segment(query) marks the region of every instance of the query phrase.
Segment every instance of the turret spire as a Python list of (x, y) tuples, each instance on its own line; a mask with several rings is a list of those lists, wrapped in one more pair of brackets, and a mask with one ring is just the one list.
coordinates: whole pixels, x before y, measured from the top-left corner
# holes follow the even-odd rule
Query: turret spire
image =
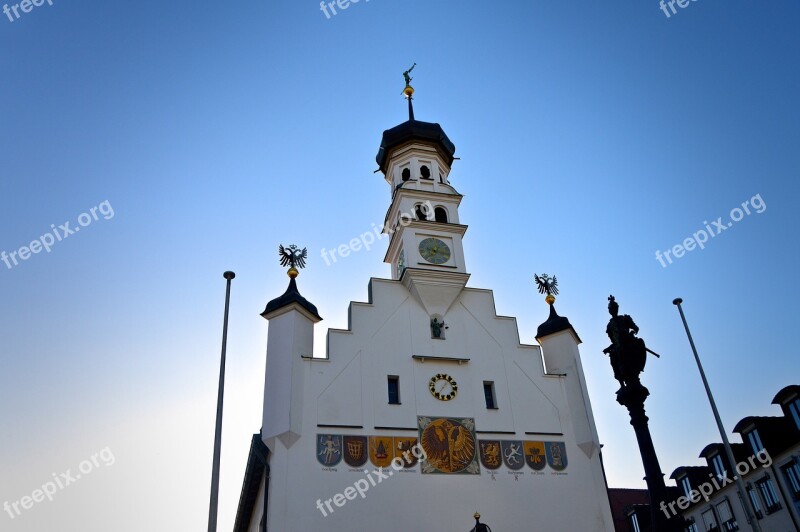
[(412, 100), (412, 96), (414, 92), (414, 88), (409, 83), (414, 79), (410, 77), (410, 73), (416, 65), (415, 62), (408, 70), (404, 71), (403, 75), (405, 80), (405, 87), (403, 91), (404, 95), (408, 101), (409, 121), (415, 121)]

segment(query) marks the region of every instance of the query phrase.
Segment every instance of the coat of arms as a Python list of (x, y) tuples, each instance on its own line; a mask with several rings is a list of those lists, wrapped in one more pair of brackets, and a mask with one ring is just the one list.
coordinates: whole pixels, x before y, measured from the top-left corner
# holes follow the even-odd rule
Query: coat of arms
[(359, 468), (367, 462), (368, 458), (368, 454), (367, 437), (361, 436), (344, 436), (344, 442), (343, 449), (344, 455), (343, 457), (346, 464), (355, 468)]
[(320, 434), (317, 438), (317, 445), (316, 452), (318, 461), (325, 466), (331, 467), (337, 465), (340, 461), (342, 457), (342, 435)]
[(547, 461), (551, 468), (557, 471), (561, 471), (567, 468), (567, 458), (565, 444), (564, 442), (545, 442)]
[(490, 470), (498, 469), (502, 463), (500, 440), (479, 440), (480, 456), (480, 461), (484, 467)]
[(522, 441), (515, 441), (503, 440), (501, 443), (502, 458), (505, 465), (512, 470), (519, 470), (525, 465), (525, 459), (523, 453), (523, 446)]

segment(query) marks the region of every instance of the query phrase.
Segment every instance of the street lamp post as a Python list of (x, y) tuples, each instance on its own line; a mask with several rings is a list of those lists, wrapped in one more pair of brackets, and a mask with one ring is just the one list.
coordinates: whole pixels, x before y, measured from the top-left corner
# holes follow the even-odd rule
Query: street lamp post
[(221, 356), (217, 406), (215, 436), (209, 513), (208, 528), (208, 532), (216, 532), (217, 528), (217, 520), (220, 464), (222, 419), (226, 354), (227, 335), (231, 280), (235, 277), (235, 273), (231, 271), (227, 271), (222, 275), (226, 280), (226, 292)]
[[(680, 297), (673, 300), (673, 304), (677, 306), (685, 329), (705, 388), (725, 449), (730, 466), (734, 471), (731, 472), (736, 474), (736, 461), (733, 454), (732, 449), (725, 430), (698, 354), (683, 311), (681, 305), (683, 301)], [(761, 532), (761, 528), (754, 516), (755, 513), (743, 482), (739, 475), (735, 474), (736, 482), (741, 502), (747, 518), (754, 532)]]

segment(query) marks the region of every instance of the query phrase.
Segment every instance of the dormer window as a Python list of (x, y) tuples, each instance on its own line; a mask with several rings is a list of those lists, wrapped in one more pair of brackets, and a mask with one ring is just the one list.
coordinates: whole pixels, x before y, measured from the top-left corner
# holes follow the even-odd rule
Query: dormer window
[(714, 470), (718, 479), (727, 478), (726, 472), (722, 457), (719, 453), (711, 458), (711, 463)]
[(448, 223), (447, 210), (443, 207), (437, 207), (434, 209), (435, 221), (441, 223)]
[(685, 476), (681, 478), (680, 483), (681, 487), (683, 490), (686, 497), (690, 497), (692, 489), (691, 487), (691, 483), (688, 477), (689, 476)]
[(422, 165), (420, 168), (420, 174), (422, 179), (431, 180), (431, 173), (430, 168), (426, 165)]
[(750, 444), (752, 449), (754, 453), (758, 453), (764, 449), (762, 442), (758, 433), (757, 429), (754, 429), (747, 434), (747, 439)]
[(794, 421), (797, 428), (800, 429), (800, 397), (799, 397), (792, 400), (788, 405), (788, 410)]

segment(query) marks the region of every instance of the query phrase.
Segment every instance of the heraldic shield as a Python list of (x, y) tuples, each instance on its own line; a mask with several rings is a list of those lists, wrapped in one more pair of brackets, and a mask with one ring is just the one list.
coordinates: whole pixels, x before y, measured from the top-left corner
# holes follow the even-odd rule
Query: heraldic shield
[(500, 440), (479, 440), (480, 456), (480, 461), (484, 467), (490, 470), (498, 469), (502, 463)]
[(405, 468), (409, 468), (413, 467), (417, 464), (418, 459), (412, 452), (418, 441), (417, 438), (399, 437), (394, 437), (395, 447), (395, 456), (402, 459)]
[(551, 468), (557, 471), (561, 471), (567, 468), (567, 458), (565, 444), (564, 442), (545, 442), (547, 460)]
[(372, 464), (378, 467), (388, 467), (393, 459), (394, 457), (394, 444), (393, 437), (389, 436), (369, 436), (369, 458)]
[(518, 441), (502, 440), (501, 445), (502, 455), (503, 461), (508, 468), (512, 470), (519, 470), (524, 466), (525, 462), (523, 454), (523, 446), (522, 441)]
[(545, 446), (544, 442), (538, 441), (524, 441), (524, 451), (526, 463), (535, 471), (539, 471), (545, 468), (547, 461), (545, 453)]
[(368, 452), (367, 437), (363, 436), (344, 436), (343, 453), (343, 457), (346, 464), (352, 467), (359, 468), (367, 462), (368, 458)]
[(342, 455), (342, 435), (321, 434), (317, 436), (317, 446), (316, 451), (318, 460), (322, 465), (331, 467), (336, 465), (341, 461)]

